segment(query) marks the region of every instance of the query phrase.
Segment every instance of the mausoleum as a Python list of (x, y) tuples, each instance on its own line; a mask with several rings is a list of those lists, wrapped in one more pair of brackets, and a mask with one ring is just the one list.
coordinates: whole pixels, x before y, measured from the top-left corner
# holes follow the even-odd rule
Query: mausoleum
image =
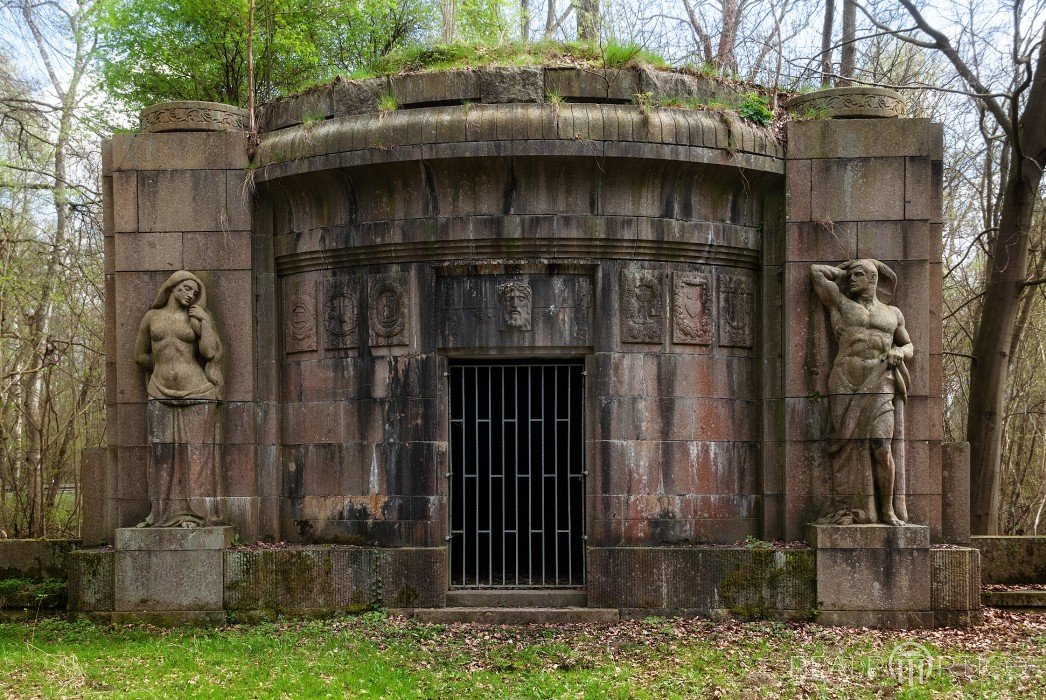
[(114, 619), (205, 619), (390, 607), (430, 619), (600, 619), (657, 613), (774, 617), (904, 627), (974, 623), (979, 613), (978, 552), (969, 548), (968, 465), (961, 445), (942, 445), (941, 204), (942, 129), (925, 118), (908, 118), (898, 94), (873, 87), (829, 90), (792, 99), (788, 123), (765, 128), (728, 111), (651, 107), (666, 95), (737, 103), (745, 89), (678, 72), (535, 67), (475, 69), (336, 82), (258, 108), (254, 138), (246, 111), (213, 103), (165, 103), (142, 111), (140, 133), (115, 135), (104, 147), (108, 449), (85, 473), (85, 549), (74, 553), (73, 608)]

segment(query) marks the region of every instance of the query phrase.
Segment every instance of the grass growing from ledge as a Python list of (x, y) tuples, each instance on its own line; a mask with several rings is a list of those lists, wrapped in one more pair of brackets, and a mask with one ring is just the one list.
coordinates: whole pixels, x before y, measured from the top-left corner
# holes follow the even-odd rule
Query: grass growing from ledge
[[(329, 620), (288, 620), (254, 626), (234, 626), (219, 630), (161, 630), (145, 627), (107, 627), (51, 620), (35, 625), (0, 625), (0, 693), (10, 697), (65, 697), (100, 696), (231, 698), (235, 697), (616, 698), (709, 697), (765, 698), (794, 697), (960, 697), (1031, 697), (1046, 684), (1046, 615), (989, 612), (987, 625), (979, 629), (905, 633), (834, 629), (805, 624), (680, 621), (657, 618), (606, 625), (504, 627), (424, 625), (377, 613)], [(931, 674), (898, 683), (890, 664), (890, 656), (909, 653), (913, 641), (938, 661)]]
[(509, 42), (493, 45), (470, 43), (453, 43), (411, 47), (386, 55), (370, 66), (355, 71), (346, 77), (355, 79), (422, 71), (434, 71), (487, 66), (522, 66), (533, 65), (556, 66), (574, 66), (594, 69), (639, 67), (668, 68), (668, 63), (663, 58), (636, 45), (611, 42), (603, 45), (575, 42), (540, 41), (531, 43)]

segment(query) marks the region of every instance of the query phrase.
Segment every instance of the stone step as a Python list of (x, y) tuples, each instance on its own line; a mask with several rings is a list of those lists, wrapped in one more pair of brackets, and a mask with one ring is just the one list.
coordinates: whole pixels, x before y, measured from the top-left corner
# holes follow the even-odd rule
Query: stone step
[(587, 595), (585, 591), (573, 589), (459, 589), (448, 591), (446, 599), (447, 607), (511, 608), (525, 608), (529, 607), (546, 608), (587, 607)]
[(618, 609), (577, 607), (556, 607), (552, 608), (532, 607), (509, 608), (505, 607), (449, 607), (445, 608), (414, 609), (413, 616), (416, 620), (428, 623), (477, 623), (510, 625), (533, 624), (598, 623), (612, 622), (620, 619)]
[(1038, 609), (1046, 609), (1046, 590), (1029, 589), (1017, 590), (995, 591), (982, 591), (982, 605), (994, 607)]

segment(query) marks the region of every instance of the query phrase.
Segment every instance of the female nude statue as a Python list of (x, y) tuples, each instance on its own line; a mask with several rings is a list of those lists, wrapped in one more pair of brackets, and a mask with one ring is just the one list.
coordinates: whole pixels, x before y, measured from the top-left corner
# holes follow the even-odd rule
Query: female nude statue
[(223, 387), (221, 365), (222, 345), (206, 307), (206, 290), (201, 280), (190, 272), (182, 270), (172, 274), (160, 289), (152, 306), (143, 317), (136, 342), (134, 358), (138, 365), (151, 371), (148, 381), (148, 426), (151, 451), (148, 471), (151, 512), (139, 526), (184, 527), (220, 524), (219, 498), (222, 494), (220, 422), (218, 409)]

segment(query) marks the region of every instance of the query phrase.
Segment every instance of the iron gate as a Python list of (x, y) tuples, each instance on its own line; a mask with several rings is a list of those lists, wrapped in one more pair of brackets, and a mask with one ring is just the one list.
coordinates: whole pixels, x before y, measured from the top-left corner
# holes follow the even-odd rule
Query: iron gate
[(513, 587), (561, 587), (584, 585), (584, 369), (581, 363), (543, 362), (471, 362), (450, 365), (450, 550), (452, 586)]

